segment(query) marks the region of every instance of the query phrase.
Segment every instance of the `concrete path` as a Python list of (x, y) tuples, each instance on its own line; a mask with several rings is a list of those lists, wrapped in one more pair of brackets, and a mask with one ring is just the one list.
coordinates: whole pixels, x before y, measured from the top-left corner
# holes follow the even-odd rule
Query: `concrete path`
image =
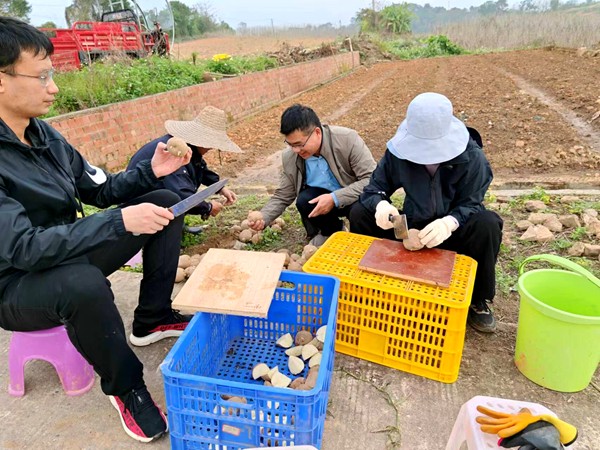
[[(572, 448), (583, 450), (600, 450), (600, 370), (596, 374), (592, 384), (582, 392), (570, 394), (555, 392), (537, 386), (520, 374), (512, 362), (517, 324), (505, 320), (500, 322), (498, 332), (489, 337), (468, 329), (459, 379), (454, 384), (444, 384), (343, 355), (337, 354), (325, 427), (322, 450), (381, 450), (386, 449), (431, 450), (444, 449), (460, 406), (475, 395), (485, 395), (540, 403), (579, 428), (580, 438)], [(10, 333), (0, 330), (0, 449), (170, 449), (169, 438), (164, 438), (152, 444), (138, 444), (123, 432), (116, 412), (101, 391), (98, 378), (91, 392), (79, 397), (69, 397), (64, 395), (56, 374), (50, 365), (42, 362), (30, 362), (26, 369), (26, 396), (19, 398), (8, 396), (7, 352)], [(146, 348), (134, 349), (145, 365), (146, 381), (158, 404), (165, 405), (162, 379), (159, 366), (173, 344), (173, 339), (162, 341)], [(110, 277), (119, 308), (129, 330), (141, 275), (127, 272), (118, 272)]]

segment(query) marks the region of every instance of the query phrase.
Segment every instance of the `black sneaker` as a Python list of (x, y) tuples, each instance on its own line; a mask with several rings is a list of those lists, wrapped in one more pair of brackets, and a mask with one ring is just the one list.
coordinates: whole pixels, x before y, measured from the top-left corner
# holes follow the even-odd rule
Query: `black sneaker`
[(172, 315), (160, 324), (155, 324), (150, 329), (138, 326), (134, 323), (132, 332), (130, 335), (130, 341), (133, 346), (146, 346), (168, 337), (177, 337), (181, 335), (191, 320), (193, 316), (180, 314), (178, 310), (172, 310)]
[(119, 412), (122, 425), (126, 433), (132, 438), (142, 442), (150, 442), (163, 436), (168, 430), (168, 424), (165, 416), (152, 399), (146, 387), (139, 388), (121, 396), (109, 396), (110, 402)]
[(478, 331), (485, 333), (493, 333), (496, 329), (496, 322), (492, 312), (489, 307), (487, 303), (483, 303), (485, 304), (482, 306), (471, 305), (469, 309), (468, 314), (467, 323), (472, 327)]

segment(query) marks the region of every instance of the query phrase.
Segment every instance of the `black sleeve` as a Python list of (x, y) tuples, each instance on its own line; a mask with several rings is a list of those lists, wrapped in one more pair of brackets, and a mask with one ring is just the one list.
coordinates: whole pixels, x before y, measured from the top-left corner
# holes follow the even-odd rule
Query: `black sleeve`
[(400, 160), (393, 155), (386, 149), (384, 156), (379, 162), (372, 174), (368, 185), (364, 189), (360, 197), (360, 201), (367, 210), (374, 213), (377, 205), (380, 201), (385, 200), (390, 201), (391, 195), (402, 186), (400, 179)]
[(472, 153), (468, 169), (458, 185), (457, 191), (450, 207), (449, 214), (456, 218), (460, 225), (464, 225), (473, 214), (484, 209), (483, 202), (485, 194), (493, 178), (492, 170), (483, 152), (479, 147), (471, 151)]
[(134, 169), (114, 174), (108, 174), (101, 169), (94, 166), (84, 159), (80, 153), (68, 144), (66, 144), (70, 155), (70, 165), (81, 200), (85, 203), (102, 208), (106, 208), (115, 204), (122, 203), (158, 188), (159, 181), (152, 171), (150, 160), (140, 162)]

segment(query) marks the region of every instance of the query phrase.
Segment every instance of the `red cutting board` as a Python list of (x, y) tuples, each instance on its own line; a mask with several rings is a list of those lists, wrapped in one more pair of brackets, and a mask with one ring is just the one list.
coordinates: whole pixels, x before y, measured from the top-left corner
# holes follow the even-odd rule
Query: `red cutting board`
[(447, 288), (450, 284), (456, 256), (456, 252), (435, 248), (429, 249), (425, 248), (418, 251), (407, 251), (401, 242), (384, 239), (378, 239), (373, 242), (359, 263), (359, 269), (388, 276), (420, 282)]

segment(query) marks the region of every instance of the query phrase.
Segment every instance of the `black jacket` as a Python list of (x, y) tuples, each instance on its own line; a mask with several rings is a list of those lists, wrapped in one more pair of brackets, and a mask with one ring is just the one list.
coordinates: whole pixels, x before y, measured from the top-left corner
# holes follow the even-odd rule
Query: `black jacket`
[[(200, 185), (209, 186), (219, 181), (219, 175), (208, 168), (206, 162), (200, 153), (193, 147), (193, 154), (190, 162), (173, 173), (161, 179), (160, 186), (173, 192), (179, 195), (182, 200), (196, 193)], [(127, 169), (133, 168), (141, 161), (152, 159), (157, 143), (161, 142), (166, 143), (172, 136), (167, 134), (148, 143), (139, 149), (130, 160)], [(188, 211), (187, 214), (197, 214), (206, 217), (210, 212), (212, 207), (209, 202), (204, 201), (197, 206)]]
[(9, 127), (0, 119), (0, 259), (0, 296), (11, 279), (23, 273), (43, 270), (57, 265), (67, 260), (83, 255), (104, 243), (117, 240), (119, 236), (126, 234), (121, 211), (116, 209), (108, 210), (90, 216), (77, 219), (77, 212), (82, 210), (81, 202), (103, 208), (124, 202), (156, 188), (158, 180), (154, 175), (149, 162), (141, 164), (134, 170), (113, 175), (105, 174), (102, 170), (91, 165), (53, 128), (41, 120), (32, 119), (26, 131), (26, 135), (32, 143), (32, 147), (23, 144)]
[(433, 178), (424, 166), (396, 157), (387, 149), (372, 175), (360, 198), (361, 203), (374, 215), (377, 204), (382, 200), (390, 200), (391, 195), (399, 188), (404, 188), (405, 194), (403, 213), (406, 214), (409, 227), (421, 229), (433, 220), (449, 215), (454, 216), (462, 227), (472, 214), (485, 209), (482, 202), (493, 177), (491, 168), (482, 150), (481, 138), (476, 130), (468, 128), (471, 137), (465, 151), (451, 160), (441, 163)]

